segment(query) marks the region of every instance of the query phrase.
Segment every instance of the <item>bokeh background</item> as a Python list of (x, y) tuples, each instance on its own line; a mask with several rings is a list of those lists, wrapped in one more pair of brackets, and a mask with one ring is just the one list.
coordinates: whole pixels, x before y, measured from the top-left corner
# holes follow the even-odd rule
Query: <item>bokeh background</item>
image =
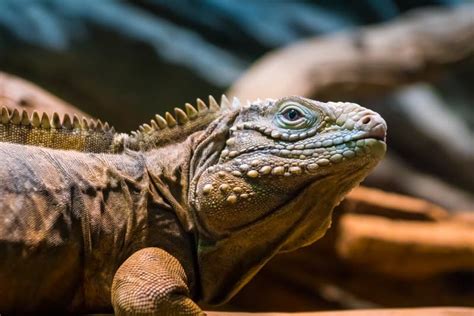
[[(380, 112), (387, 120), (389, 127), (389, 152), (386, 159), (364, 184), (384, 191), (360, 192), (340, 207), (333, 230), (318, 246), (282, 258), (267, 269), (227, 307), (232, 309), (253, 310), (300, 310), (403, 306), (458, 305), (474, 306), (474, 241), (473, 237), (474, 185), (474, 12), (472, 1), (453, 0), (267, 1), (237, 0), (136, 0), (132, 1), (90, 0), (0, 0), (0, 70), (30, 81), (92, 116), (105, 120), (123, 132), (135, 129), (155, 115), (196, 99), (228, 92), (244, 99), (254, 97), (274, 97), (280, 91), (335, 101), (357, 101)], [(25, 109), (41, 107), (26, 89), (19, 106)], [(371, 220), (376, 220), (360, 235), (343, 235), (349, 231), (355, 231)], [(304, 72), (292, 64), (300, 56), (309, 63)], [(344, 59), (347, 42), (358, 49), (355, 60), (350, 54)], [(342, 218), (345, 213), (370, 215), (369, 218)], [(343, 241), (357, 246), (348, 250), (341, 245)], [(331, 87), (320, 83), (338, 82)], [(301, 90), (309, 81), (311, 88)], [(422, 28), (416, 28), (426, 18)]]

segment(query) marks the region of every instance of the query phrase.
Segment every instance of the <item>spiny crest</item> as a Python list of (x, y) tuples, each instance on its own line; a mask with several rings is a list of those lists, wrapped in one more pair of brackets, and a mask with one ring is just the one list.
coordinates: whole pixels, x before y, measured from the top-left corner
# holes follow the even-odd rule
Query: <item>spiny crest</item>
[(20, 112), (16, 109), (10, 112), (5, 106), (0, 109), (0, 142), (36, 146), (54, 149), (69, 150), (73, 150), (83, 152), (108, 153), (117, 152), (113, 146), (116, 135), (113, 127), (103, 123), (99, 120), (91, 120), (84, 118), (80, 119), (76, 116), (72, 117), (66, 114), (62, 119), (57, 112), (50, 115), (45, 113), (39, 114), (35, 111), (31, 116), (24, 110)]
[(99, 120), (96, 121), (91, 119), (83, 118), (80, 120), (75, 114), (71, 120), (71, 117), (67, 114), (65, 114), (62, 121), (58, 113), (54, 112), (51, 117), (45, 113), (40, 116), (37, 111), (34, 111), (31, 116), (24, 110), (20, 113), (16, 108), (11, 112), (5, 107), (1, 107), (1, 116), (0, 121), (4, 126), (9, 124), (35, 128), (48, 129), (76, 130), (87, 131), (92, 131), (114, 133), (114, 128), (107, 123), (103, 123)]
[(228, 100), (226, 96), (222, 94), (220, 105), (217, 102), (213, 96), (209, 96), (209, 100), (208, 104), (199, 98), (196, 101), (196, 106), (189, 103), (185, 103), (184, 109), (178, 108), (174, 108), (174, 115), (167, 111), (164, 116), (157, 114), (154, 119), (151, 120), (149, 124), (142, 124), (136, 132), (147, 133), (159, 130), (171, 129), (177, 126), (182, 126), (197, 120), (201, 117), (207, 116), (221, 112), (238, 108), (241, 104), (236, 97), (232, 103)]
[(207, 104), (202, 100), (198, 98), (195, 105), (186, 102), (183, 108), (174, 108), (174, 114), (167, 112), (162, 116), (157, 114), (149, 123), (139, 126), (138, 130), (131, 132), (131, 137), (127, 142), (126, 147), (134, 149), (144, 149), (151, 148), (184, 138), (193, 132), (204, 128), (218, 116), (225, 112), (237, 109), (241, 106), (238, 99), (234, 98), (232, 103), (228, 100), (226, 96), (222, 95), (220, 104), (216, 101), (214, 97), (210, 96)]

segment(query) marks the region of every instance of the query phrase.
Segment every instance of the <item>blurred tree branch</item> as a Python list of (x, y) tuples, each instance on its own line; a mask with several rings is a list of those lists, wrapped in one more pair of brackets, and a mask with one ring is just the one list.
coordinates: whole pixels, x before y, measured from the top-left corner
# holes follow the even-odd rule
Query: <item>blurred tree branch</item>
[(388, 23), (362, 28), (356, 32), (352, 31), (306, 40), (267, 54), (253, 65), (229, 90), (228, 94), (250, 100), (260, 97), (280, 97), (290, 95), (300, 95), (325, 100), (351, 100), (385, 93), (402, 85), (433, 78), (437, 73), (458, 63), (470, 59), (474, 56), (474, 5), (467, 4), (450, 9), (425, 9), (413, 12)]
[(40, 114), (43, 112), (50, 113), (57, 112), (61, 117), (66, 113), (71, 115), (75, 114), (79, 117), (91, 117), (65, 101), (60, 99), (28, 81), (22, 79), (12, 75), (0, 72), (0, 106), (5, 106), (11, 110), (16, 109), (20, 111), (25, 110), (31, 115), (32, 111), (36, 111)]

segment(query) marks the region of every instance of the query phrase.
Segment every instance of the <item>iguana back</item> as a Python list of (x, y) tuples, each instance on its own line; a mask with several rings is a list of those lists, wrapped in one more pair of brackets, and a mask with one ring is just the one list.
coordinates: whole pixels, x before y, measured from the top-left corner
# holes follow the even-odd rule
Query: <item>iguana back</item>
[[(110, 291), (115, 272), (123, 261), (138, 249), (153, 246), (171, 252), (186, 269), (190, 284), (194, 282), (195, 268), (192, 263), (192, 238), (184, 228), (190, 225), (177, 218), (184, 212), (176, 209), (182, 201), (175, 198), (173, 190), (188, 191), (174, 184), (175, 169), (190, 163), (189, 136), (207, 127), (222, 109), (211, 96), (209, 106), (198, 99), (196, 108), (187, 103), (185, 110), (175, 109), (175, 117), (167, 112), (164, 117), (158, 115), (150, 122), (129, 135), (116, 133), (107, 123), (74, 117), (43, 114), (12, 111), (2, 108), (0, 130), (0, 159), (3, 163), (0, 169), (0, 211), (3, 221), (0, 229), (0, 312), (61, 310), (78, 311), (106, 311), (110, 309)], [(230, 105), (224, 96), (223, 101), (224, 109)], [(147, 165), (147, 160), (154, 162), (150, 170)], [(173, 157), (175, 164), (165, 162)], [(147, 159), (145, 152), (153, 154)]]
[(165, 145), (169, 143), (178, 142), (194, 132), (205, 128), (224, 110), (229, 109), (230, 103), (223, 94), (220, 107), (213, 97), (209, 95), (209, 106), (198, 98), (196, 107), (186, 102), (184, 109), (175, 108), (175, 116), (167, 111), (164, 116), (158, 115), (147, 124), (141, 125), (138, 130), (133, 132), (129, 135), (116, 133), (114, 128), (106, 122), (84, 118), (80, 119), (75, 114), (72, 118), (67, 114), (61, 119), (57, 113), (52, 114), (33, 112), (31, 116), (24, 110), (20, 113), (16, 108), (11, 112), (5, 107), (1, 107), (0, 118), (0, 142), (5, 142), (43, 147), (55, 149), (72, 150), (83, 152), (106, 153), (121, 153), (125, 147), (135, 150), (144, 150)]

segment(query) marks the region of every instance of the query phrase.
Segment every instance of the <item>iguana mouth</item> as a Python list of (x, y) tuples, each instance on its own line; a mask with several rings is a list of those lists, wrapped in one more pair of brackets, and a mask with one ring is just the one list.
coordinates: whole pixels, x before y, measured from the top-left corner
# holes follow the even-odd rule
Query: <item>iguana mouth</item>
[[(278, 157), (289, 158), (294, 158), (303, 160), (324, 154), (324, 149), (345, 145), (348, 151), (357, 147), (363, 147), (364, 145), (360, 141), (374, 139), (372, 140), (384, 142), (386, 141), (386, 129), (383, 124), (379, 124), (368, 131), (356, 131), (354, 134), (345, 136), (343, 142), (336, 142), (328, 139), (300, 144), (286, 144), (288, 143), (265, 146), (263, 145), (251, 147), (243, 150), (227, 153), (225, 148), (221, 153), (221, 158), (228, 160), (232, 158), (237, 158), (243, 155), (263, 151)], [(359, 141), (357, 144), (353, 143)]]
[(354, 140), (364, 139), (368, 139), (370, 138), (385, 142), (386, 140), (386, 128), (384, 124), (380, 123), (368, 131), (366, 131), (358, 137), (357, 136)]

